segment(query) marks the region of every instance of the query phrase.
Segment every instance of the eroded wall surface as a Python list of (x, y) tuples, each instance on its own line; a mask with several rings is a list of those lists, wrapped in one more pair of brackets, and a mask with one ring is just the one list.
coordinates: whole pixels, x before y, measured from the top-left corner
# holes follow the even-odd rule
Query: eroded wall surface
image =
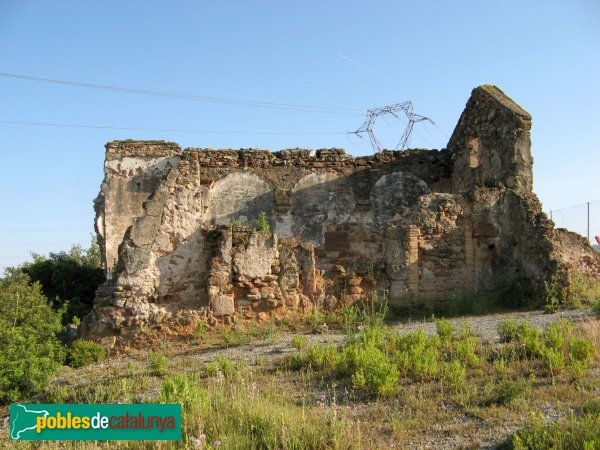
[[(305, 312), (314, 308), (331, 309), (360, 301), (376, 292), (389, 298), (390, 305), (401, 308), (411, 300), (430, 304), (463, 295), (497, 294), (517, 283), (533, 287), (554, 276), (567, 276), (571, 269), (598, 275), (600, 264), (596, 251), (567, 232), (555, 230), (532, 191), (532, 159), (530, 149), (531, 116), (494, 86), (475, 88), (446, 149), (391, 151), (355, 158), (340, 149), (267, 151), (243, 150), (180, 149), (176, 144), (159, 141), (119, 141), (107, 143), (104, 182), (95, 204), (107, 282), (99, 289), (94, 310), (86, 321), (86, 332), (97, 335), (114, 334), (185, 315), (213, 323), (249, 319), (265, 320), (291, 311)], [(271, 232), (254, 231), (254, 224), (265, 212)]]

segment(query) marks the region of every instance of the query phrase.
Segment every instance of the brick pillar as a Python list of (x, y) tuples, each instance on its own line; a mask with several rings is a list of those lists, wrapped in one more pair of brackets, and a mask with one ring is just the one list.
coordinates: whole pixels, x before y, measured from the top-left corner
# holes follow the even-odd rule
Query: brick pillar
[(419, 228), (411, 224), (408, 229), (408, 258), (407, 277), (406, 281), (409, 292), (416, 295), (419, 291), (419, 270), (418, 263), (419, 241)]

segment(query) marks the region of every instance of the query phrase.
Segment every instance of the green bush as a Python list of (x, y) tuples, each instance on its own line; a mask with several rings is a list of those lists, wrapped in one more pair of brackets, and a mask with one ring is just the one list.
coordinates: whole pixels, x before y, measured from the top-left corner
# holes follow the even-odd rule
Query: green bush
[(543, 346), (540, 331), (537, 329), (526, 323), (518, 324), (517, 331), (517, 341), (522, 347), (525, 357), (529, 358), (538, 356), (541, 354)]
[(94, 342), (82, 340), (75, 340), (72, 344), (68, 351), (68, 362), (71, 367), (78, 368), (97, 362), (102, 361), (106, 356), (106, 349), (101, 345)]
[(168, 364), (168, 360), (160, 350), (154, 350), (149, 353), (148, 357), (148, 361), (149, 369), (150, 373), (157, 376), (161, 376), (165, 374), (167, 369)]
[(456, 353), (458, 358), (465, 364), (470, 367), (478, 367), (482, 364), (482, 360), (477, 354), (477, 350), (479, 343), (479, 338), (471, 336), (471, 337), (464, 338), (459, 340), (455, 343)]
[(434, 347), (427, 347), (422, 353), (412, 352), (410, 356), (411, 371), (413, 379), (420, 381), (433, 379), (438, 374), (440, 355), (438, 349)]
[(358, 308), (354, 306), (349, 307), (345, 307), (341, 309), (339, 313), (341, 320), (342, 324), (346, 330), (351, 332), (355, 331), (360, 316), (360, 312)]
[(465, 383), (466, 379), (466, 369), (462, 363), (458, 360), (454, 360), (449, 363), (443, 364), (441, 370), (441, 378), (449, 385), (453, 387), (460, 387)]
[(500, 383), (494, 390), (494, 403), (502, 405), (508, 405), (512, 403), (517, 399), (523, 396), (527, 391), (529, 387), (525, 381), (513, 381), (507, 380)]
[(550, 348), (558, 351), (562, 350), (565, 341), (565, 337), (562, 329), (559, 324), (555, 323), (546, 327), (543, 332), (544, 344), (547, 348)]
[(358, 311), (358, 321), (363, 323), (367, 328), (374, 327), (382, 327), (384, 324), (389, 312), (387, 300), (385, 297), (380, 297), (374, 292), (371, 297), (364, 301), (361, 305), (361, 307)]
[(512, 319), (508, 319), (501, 321), (498, 327), (498, 332), (502, 341), (505, 342), (513, 342), (517, 340), (518, 332), (518, 325), (516, 321)]
[(588, 363), (591, 359), (594, 353), (594, 347), (592, 343), (589, 339), (574, 339), (568, 343), (568, 356), (569, 362), (577, 362)]
[(443, 344), (447, 344), (452, 341), (454, 329), (453, 324), (449, 321), (442, 319), (436, 321), (436, 327), (437, 333), (440, 339)]
[(573, 273), (571, 277), (570, 283), (568, 287), (567, 304), (568, 307), (579, 307), (582, 305), (588, 305), (598, 303), (600, 300), (600, 282), (595, 278), (579, 273)]
[(359, 337), (359, 341), (365, 346), (371, 346), (380, 348), (384, 348), (386, 346), (387, 334), (387, 329), (382, 326), (372, 326), (367, 328), (361, 333)]
[(18, 271), (11, 271), (6, 277), (0, 280), (0, 404), (17, 401), (39, 392), (43, 389), (63, 361), (65, 355), (64, 348), (56, 337), (62, 330), (61, 319), (62, 311), (55, 311), (42, 293), (39, 283), (29, 284), (29, 277)]
[(234, 363), (231, 359), (223, 355), (219, 355), (213, 362), (207, 363), (204, 365), (204, 369), (205, 373), (209, 376), (213, 376), (219, 374), (219, 373), (226, 377), (231, 377), (238, 374), (238, 369)]
[(565, 362), (563, 354), (559, 351), (552, 348), (543, 348), (540, 355), (545, 368), (549, 373), (553, 376), (557, 374), (563, 370), (565, 366)]
[(66, 306), (66, 311), (62, 318), (64, 326), (70, 324), (75, 316), (81, 318), (88, 314), (92, 307), (97, 288), (104, 280), (104, 273), (101, 266), (100, 250), (94, 238), (90, 247), (86, 249), (74, 244), (68, 252), (51, 253), (47, 256), (33, 254), (33, 261), (23, 264), (18, 270), (28, 275), (33, 282), (39, 282), (43, 293), (48, 299), (56, 311)]
[(536, 450), (545, 450), (550, 448), (558, 450), (583, 449), (596, 449), (600, 448), (600, 418), (593, 414), (587, 414), (580, 417), (572, 415), (566, 420), (546, 424), (541, 416), (532, 416), (525, 427), (513, 434), (509, 442), (509, 447), (518, 450), (523, 450), (527, 449)]
[(334, 342), (330, 342), (324, 345), (314, 345), (308, 348), (307, 353), (307, 363), (315, 369), (332, 371), (332, 370), (336, 369), (340, 357), (338, 353), (336, 344)]
[(351, 379), (354, 387), (359, 389), (366, 388), (380, 396), (389, 394), (394, 391), (394, 386), (399, 377), (398, 369), (381, 350), (371, 346), (366, 347), (359, 347), (352, 355), (353, 360), (351, 364), (352, 368), (352, 374)]
[(160, 389), (160, 399), (161, 403), (172, 404), (178, 403), (182, 405), (183, 412), (188, 413), (197, 408), (203, 410), (208, 405), (209, 399), (208, 392), (201, 388), (195, 380), (191, 379), (190, 376), (183, 374), (178, 374), (172, 377), (167, 377), (162, 381)]
[(305, 316), (305, 319), (308, 325), (314, 327), (319, 326), (325, 324), (325, 315), (317, 310), (315, 309), (311, 311)]
[(295, 335), (291, 340), (291, 344), (296, 350), (301, 351), (305, 349), (308, 341), (308, 337), (301, 335)]
[(595, 399), (590, 399), (585, 402), (583, 406), (583, 413), (586, 414), (593, 414), (597, 416), (600, 416), (600, 398), (593, 398)]
[(592, 305), (592, 309), (595, 314), (600, 315), (600, 298), (598, 298), (598, 299), (594, 301)]
[(440, 344), (440, 338), (435, 335), (428, 338), (423, 331), (418, 331), (413, 333), (408, 333), (400, 337), (396, 342), (396, 346), (397, 350), (394, 357), (401, 374), (410, 376), (417, 381), (429, 380), (434, 378), (438, 374), (439, 370), (440, 354), (439, 350)]

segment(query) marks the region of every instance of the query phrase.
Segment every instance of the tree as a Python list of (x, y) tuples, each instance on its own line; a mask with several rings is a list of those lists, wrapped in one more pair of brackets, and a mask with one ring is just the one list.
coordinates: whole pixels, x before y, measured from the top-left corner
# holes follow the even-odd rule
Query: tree
[(11, 270), (0, 282), (0, 404), (16, 401), (41, 391), (55, 373), (60, 364), (64, 361), (65, 354), (64, 349), (56, 335), (62, 331), (61, 318), (63, 311), (54, 309), (41, 291), (41, 285), (37, 283), (30, 284), (30, 280), (27, 275), (17, 270)]
[(82, 318), (92, 309), (96, 289), (104, 280), (104, 275), (101, 267), (100, 254), (98, 246), (94, 239), (89, 249), (84, 249), (79, 245), (73, 245), (69, 252), (50, 253), (48, 257), (33, 253), (33, 261), (24, 264), (20, 267), (21, 271), (29, 276), (31, 280), (41, 284), (43, 294), (51, 301), (56, 310), (68, 304), (62, 323), (70, 323), (74, 316)]

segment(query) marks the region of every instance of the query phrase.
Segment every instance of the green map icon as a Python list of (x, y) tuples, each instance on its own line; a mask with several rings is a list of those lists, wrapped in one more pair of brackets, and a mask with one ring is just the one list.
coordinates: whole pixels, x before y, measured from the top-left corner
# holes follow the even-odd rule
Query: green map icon
[(50, 414), (48, 411), (40, 409), (32, 409), (25, 406), (21, 404), (14, 404), (10, 406), (10, 436), (12, 440), (27, 439), (27, 435), (31, 433), (35, 434), (36, 425), (37, 421), (37, 417), (41, 416), (46, 417)]

